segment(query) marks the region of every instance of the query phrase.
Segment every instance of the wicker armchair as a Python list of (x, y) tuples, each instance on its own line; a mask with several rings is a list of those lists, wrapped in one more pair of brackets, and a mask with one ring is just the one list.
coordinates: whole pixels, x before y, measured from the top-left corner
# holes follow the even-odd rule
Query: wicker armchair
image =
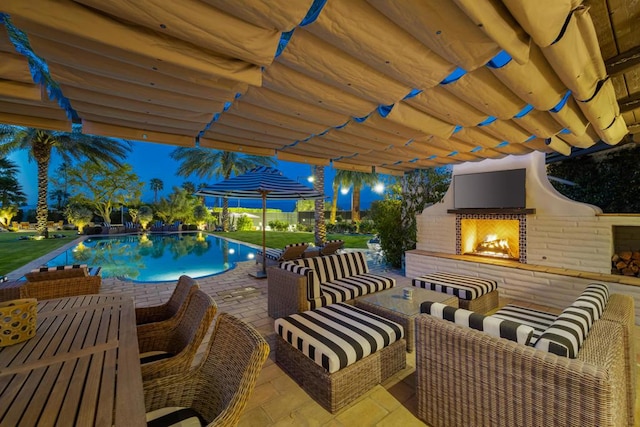
[(213, 299), (201, 290), (196, 290), (189, 299), (180, 317), (174, 323), (172, 319), (145, 325), (138, 328), (138, 341), (141, 358), (141, 368), (143, 380), (147, 380), (181, 372), (187, 371), (191, 365), (198, 349), (203, 340), (216, 313), (217, 307)]
[(92, 294), (99, 294), (101, 285), (101, 275), (89, 275), (88, 270), (86, 266), (76, 266), (78, 267), (57, 270), (53, 268), (41, 271), (33, 271), (24, 275), (27, 280), (26, 284), (20, 287), (20, 298), (50, 299)]
[(148, 419), (155, 419), (162, 408), (177, 407), (191, 408), (209, 426), (233, 426), (237, 424), (244, 409), (269, 352), (269, 346), (262, 336), (252, 327), (233, 316), (223, 312), (218, 319), (206, 353), (201, 364), (187, 372), (144, 382), (145, 403), (147, 412), (155, 411), (148, 415)]
[(185, 309), (186, 303), (193, 292), (200, 288), (196, 280), (185, 275), (179, 277), (173, 293), (167, 302), (161, 305), (146, 307), (137, 307), (135, 311), (136, 317), (136, 324), (140, 325), (167, 320), (175, 316), (177, 318), (181, 315), (181, 311)]

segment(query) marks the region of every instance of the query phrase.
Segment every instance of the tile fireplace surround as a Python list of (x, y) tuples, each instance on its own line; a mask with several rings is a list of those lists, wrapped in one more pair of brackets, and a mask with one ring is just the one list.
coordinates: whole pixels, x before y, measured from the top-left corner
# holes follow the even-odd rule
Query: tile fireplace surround
[[(508, 156), (502, 159), (454, 165), (453, 174), (462, 174), (526, 168), (526, 214), (494, 210), (481, 213), (461, 213), (454, 210), (452, 185), (441, 202), (427, 208), (417, 217), (418, 229), (418, 241), (415, 250), (406, 253), (405, 267), (408, 278), (439, 271), (454, 272), (498, 280), (499, 292), (503, 296), (559, 308), (569, 305), (589, 283), (597, 281), (609, 284), (612, 292), (629, 294), (635, 298), (636, 324), (640, 325), (640, 277), (611, 275), (611, 259), (614, 249), (614, 228), (640, 227), (640, 215), (616, 214), (603, 214), (599, 208), (570, 200), (556, 191), (547, 180), (544, 153), (535, 152), (522, 156)], [(518, 259), (505, 259), (465, 254), (461, 246), (460, 220), (474, 216), (503, 218), (524, 217), (520, 222)], [(640, 251), (640, 239), (637, 246), (629, 249)]]

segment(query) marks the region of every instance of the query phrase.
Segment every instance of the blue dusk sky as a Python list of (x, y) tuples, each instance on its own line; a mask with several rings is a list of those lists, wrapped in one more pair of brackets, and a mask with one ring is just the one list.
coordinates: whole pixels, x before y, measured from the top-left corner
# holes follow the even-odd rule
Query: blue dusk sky
[[(177, 147), (170, 145), (146, 142), (133, 142), (133, 149), (126, 161), (133, 166), (133, 170), (145, 184), (142, 198), (143, 202), (152, 202), (154, 196), (149, 187), (149, 181), (153, 178), (158, 178), (163, 181), (164, 189), (158, 196), (165, 196), (171, 192), (173, 186), (181, 186), (184, 181), (191, 181), (197, 186), (202, 180), (195, 176), (185, 178), (176, 175), (179, 164), (171, 158), (170, 153)], [(23, 191), (27, 194), (29, 206), (35, 206), (37, 197), (37, 170), (35, 162), (29, 162), (27, 152), (15, 152), (9, 157), (19, 165), (21, 171), (20, 180), (23, 186)], [(311, 174), (311, 166), (292, 162), (278, 161), (276, 166), (287, 177), (307, 185), (311, 186), (307, 179)], [(361, 191), (361, 209), (368, 209), (372, 201), (383, 198), (368, 187)], [(335, 169), (329, 166), (325, 168), (325, 192), (327, 202), (331, 200), (333, 179), (335, 175)], [(239, 206), (261, 208), (261, 200), (246, 200), (230, 199), (230, 207)], [(294, 207), (295, 201), (267, 201), (267, 207), (291, 211)], [(351, 190), (347, 195), (339, 194), (338, 203), (339, 209), (349, 210), (351, 206)], [(50, 167), (50, 176), (60, 164), (60, 159), (54, 155)], [(206, 202), (208, 206), (213, 206), (214, 200), (209, 197)], [(219, 180), (213, 180), (207, 184), (213, 184)]]

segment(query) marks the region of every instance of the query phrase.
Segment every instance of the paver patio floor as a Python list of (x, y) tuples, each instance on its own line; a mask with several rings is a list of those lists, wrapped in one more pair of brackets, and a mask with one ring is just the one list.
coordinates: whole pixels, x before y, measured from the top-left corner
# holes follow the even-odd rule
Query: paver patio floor
[[(275, 354), (273, 350), (264, 366), (239, 426), (399, 426), (425, 425), (416, 417), (417, 405), (415, 397), (415, 353), (407, 353), (407, 367), (386, 382), (373, 388), (354, 403), (335, 414), (326, 411), (302, 390), (275, 362)], [(267, 314), (267, 280), (254, 279), (248, 274), (259, 268), (252, 262), (244, 262), (226, 273), (198, 280), (202, 289), (216, 301), (219, 312), (228, 312), (251, 324), (262, 333), (273, 349), (274, 340), (273, 321)], [(137, 306), (162, 304), (171, 295), (175, 283), (151, 284), (134, 283), (113, 279), (103, 279), (102, 292), (133, 295)], [(411, 280), (394, 271), (384, 272), (395, 277), (399, 285), (409, 285)], [(636, 349), (640, 349), (640, 328), (636, 330)], [(500, 301), (502, 305), (511, 301)]]

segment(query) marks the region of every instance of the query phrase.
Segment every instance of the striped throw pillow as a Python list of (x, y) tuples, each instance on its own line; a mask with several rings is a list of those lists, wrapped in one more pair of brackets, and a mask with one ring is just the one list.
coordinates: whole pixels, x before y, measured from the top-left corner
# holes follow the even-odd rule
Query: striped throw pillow
[(471, 328), (481, 331), (493, 336), (510, 340), (524, 345), (528, 345), (533, 335), (534, 329), (527, 325), (523, 325), (513, 321), (487, 316), (467, 310), (453, 307), (441, 303), (431, 302), (423, 302), (421, 305), (421, 312)]
[(588, 307), (582, 307), (573, 305), (566, 308), (540, 337), (535, 344), (535, 348), (569, 358), (576, 358), (581, 347), (588, 334), (590, 328), (594, 321), (594, 313), (592, 309)]
[(592, 309), (594, 313), (594, 321), (599, 319), (602, 315), (609, 299), (609, 290), (607, 284), (593, 283), (588, 285), (582, 293), (572, 305), (575, 306), (587, 307)]

